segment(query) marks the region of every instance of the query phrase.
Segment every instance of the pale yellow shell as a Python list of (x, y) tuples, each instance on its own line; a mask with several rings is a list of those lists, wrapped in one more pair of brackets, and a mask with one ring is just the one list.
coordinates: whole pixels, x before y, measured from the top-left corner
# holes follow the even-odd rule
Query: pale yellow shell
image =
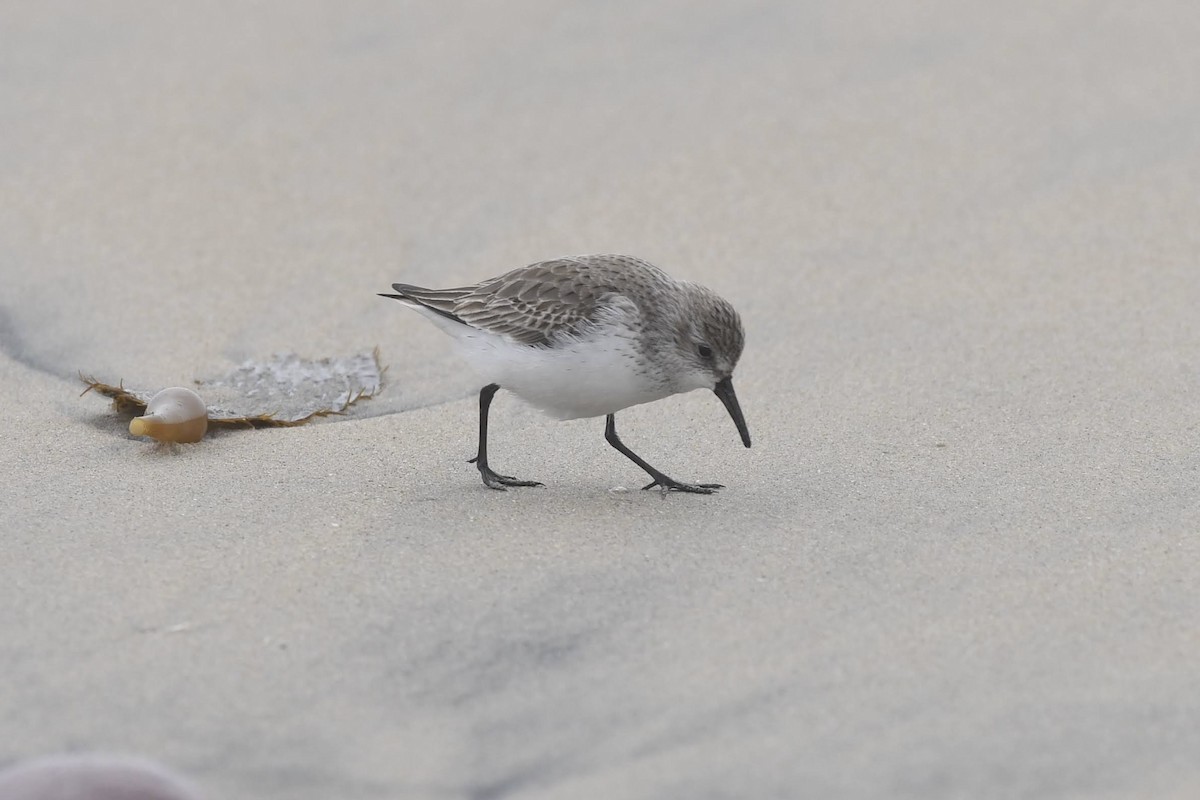
[(208, 420), (206, 406), (197, 393), (185, 387), (173, 387), (161, 390), (150, 399), (143, 416), (135, 418), (130, 422), (129, 431), (133, 436), (148, 436), (160, 441), (186, 443), (199, 442), (206, 432)]

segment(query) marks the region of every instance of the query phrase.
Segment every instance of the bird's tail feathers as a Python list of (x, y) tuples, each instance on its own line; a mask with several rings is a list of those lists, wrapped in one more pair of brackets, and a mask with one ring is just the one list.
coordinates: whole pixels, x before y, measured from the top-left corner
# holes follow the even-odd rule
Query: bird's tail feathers
[(396, 294), (380, 293), (380, 296), (398, 300), (412, 306), (427, 309), (456, 322), (465, 324), (454, 312), (455, 306), (460, 299), (474, 290), (474, 287), (466, 287), (442, 289), (430, 289), (396, 282), (393, 286)]

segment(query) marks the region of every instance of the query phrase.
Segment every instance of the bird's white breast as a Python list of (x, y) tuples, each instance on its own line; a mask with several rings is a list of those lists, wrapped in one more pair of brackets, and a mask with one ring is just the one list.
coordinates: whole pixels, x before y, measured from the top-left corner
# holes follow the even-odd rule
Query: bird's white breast
[(663, 398), (673, 393), (647, 368), (627, 331), (607, 326), (594, 329), (584, 338), (566, 340), (553, 347), (536, 347), (514, 343), (504, 337), (476, 330), (457, 331), (456, 340), (460, 352), (485, 381), (496, 383), (559, 420), (606, 415), (630, 406)]

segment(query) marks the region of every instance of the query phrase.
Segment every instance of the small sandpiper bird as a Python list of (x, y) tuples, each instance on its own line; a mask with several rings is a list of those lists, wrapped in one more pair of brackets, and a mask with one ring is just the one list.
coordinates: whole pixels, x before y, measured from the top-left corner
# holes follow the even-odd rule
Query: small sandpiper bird
[(752, 442), (732, 384), (732, 375), (743, 349), (744, 335), (739, 315), (729, 303), (704, 286), (674, 279), (644, 260), (622, 255), (583, 255), (536, 263), (468, 287), (432, 289), (393, 283), (395, 294), (382, 294), (416, 310), (452, 336), (460, 353), (486, 383), (479, 395), (480, 413), (478, 451), (474, 460), (485, 485), (493, 489), (544, 484), (495, 473), (488, 463), (487, 440), (489, 406), (498, 389), (504, 388), (553, 417), (569, 419), (607, 415), (605, 439), (654, 479), (644, 487), (707, 494), (723, 486), (715, 483), (692, 484), (674, 480), (647, 463), (617, 437), (614, 413), (629, 407), (700, 388), (712, 389), (731, 415), (746, 448)]

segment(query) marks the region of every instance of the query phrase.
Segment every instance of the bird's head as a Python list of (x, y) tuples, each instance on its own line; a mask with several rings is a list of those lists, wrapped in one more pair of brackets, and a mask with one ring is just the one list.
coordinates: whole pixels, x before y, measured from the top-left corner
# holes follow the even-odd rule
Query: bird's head
[(744, 332), (738, 312), (725, 300), (706, 288), (695, 284), (687, 284), (687, 298), (677, 330), (675, 348), (678, 365), (679, 390), (688, 391), (698, 388), (706, 388), (714, 391), (726, 408), (736, 425), (742, 441), (747, 448), (751, 446), (750, 436), (732, 384), (732, 374), (740, 358), (744, 345)]

